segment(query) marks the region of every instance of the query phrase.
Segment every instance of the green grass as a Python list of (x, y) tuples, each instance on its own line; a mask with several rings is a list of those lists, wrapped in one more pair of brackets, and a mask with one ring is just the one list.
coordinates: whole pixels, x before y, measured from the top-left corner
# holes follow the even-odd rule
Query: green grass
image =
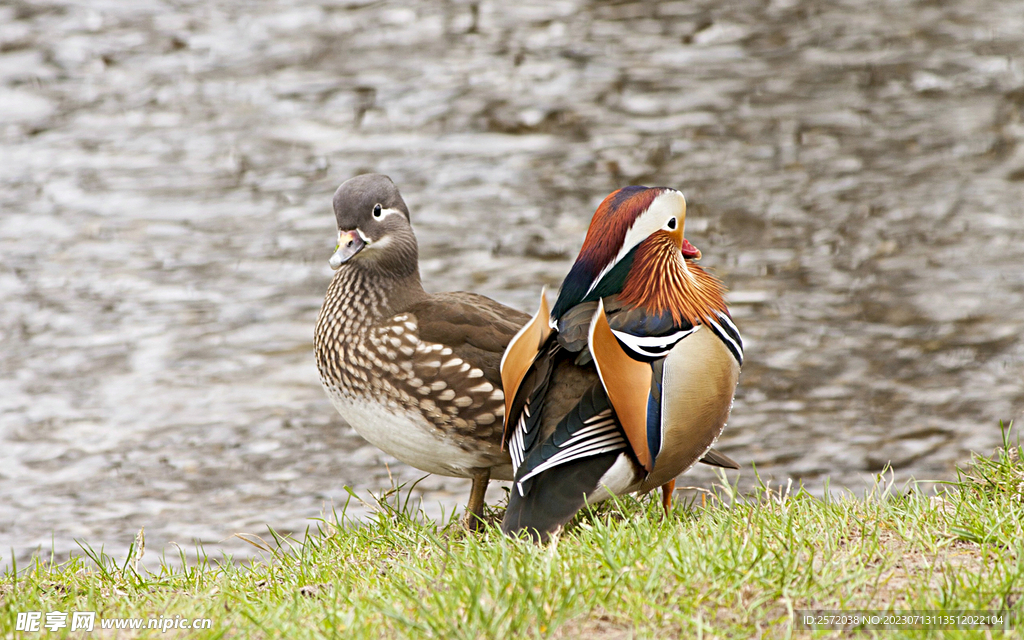
[[(136, 545), (122, 564), (94, 551), (58, 564), (41, 560), (6, 575), (0, 588), (0, 635), (11, 635), (18, 611), (97, 611), (100, 618), (130, 616), (212, 618), (212, 631), (141, 632), (142, 637), (209, 637), (368, 638), (391, 637), (479, 638), (841, 637), (841, 632), (795, 630), (791, 612), (798, 609), (997, 609), (1024, 610), (1024, 467), (1020, 446), (1007, 444), (992, 457), (975, 456), (954, 481), (929, 492), (915, 487), (897, 492), (881, 481), (868, 496), (820, 499), (798, 490), (789, 495), (766, 487), (757, 496), (740, 496), (727, 484), (705, 505), (677, 505), (669, 518), (662, 517), (658, 500), (625, 500), (579, 517), (555, 542), (543, 547), (505, 537), (493, 527), (480, 534), (465, 534), (454, 518), (440, 524), (426, 520), (407, 505), (408, 492), (396, 489), (378, 497), (375, 516), (358, 527), (338, 514), (324, 520), (299, 543), (271, 535), (252, 541), (264, 549), (265, 560), (249, 563), (198, 561), (185, 568), (165, 566), (154, 574), (135, 571)], [(983, 631), (874, 632), (883, 637), (987, 637)], [(62, 637), (45, 631), (23, 637)]]

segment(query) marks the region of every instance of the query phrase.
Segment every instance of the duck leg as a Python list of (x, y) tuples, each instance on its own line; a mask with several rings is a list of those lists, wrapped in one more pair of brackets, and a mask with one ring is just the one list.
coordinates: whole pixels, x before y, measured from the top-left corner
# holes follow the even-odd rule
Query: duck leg
[(672, 496), (677, 480), (673, 479), (661, 486), (663, 496), (662, 497), (662, 503), (665, 514), (667, 515), (671, 508), (672, 502)]
[(472, 487), (463, 522), (466, 529), (472, 531), (479, 530), (483, 524), (482, 519), (485, 495), (490, 477), (490, 469), (483, 469), (472, 477)]

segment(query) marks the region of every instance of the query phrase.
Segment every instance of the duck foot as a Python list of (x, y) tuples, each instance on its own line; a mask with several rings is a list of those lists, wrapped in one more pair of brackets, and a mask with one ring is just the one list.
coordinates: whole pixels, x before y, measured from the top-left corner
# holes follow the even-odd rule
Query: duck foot
[(662, 503), (665, 515), (667, 516), (672, 506), (672, 495), (675, 488), (676, 480), (674, 479), (661, 486), (662, 494)]
[(490, 477), (490, 470), (486, 469), (472, 476), (472, 487), (463, 522), (464, 527), (470, 531), (480, 531), (483, 527), (483, 519), (482, 521), (485, 495)]

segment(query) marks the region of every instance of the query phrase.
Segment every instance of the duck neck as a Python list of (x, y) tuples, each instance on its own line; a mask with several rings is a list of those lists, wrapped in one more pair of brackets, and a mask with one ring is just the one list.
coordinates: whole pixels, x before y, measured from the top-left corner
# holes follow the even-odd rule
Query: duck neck
[(350, 263), (341, 266), (337, 271), (329, 287), (321, 314), (321, 322), (327, 321), (329, 316), (332, 321), (338, 323), (344, 332), (351, 332), (360, 326), (372, 325), (382, 319), (396, 314), (428, 296), (422, 286), (418, 267), (404, 274), (395, 274), (372, 268), (368, 269), (357, 263)]

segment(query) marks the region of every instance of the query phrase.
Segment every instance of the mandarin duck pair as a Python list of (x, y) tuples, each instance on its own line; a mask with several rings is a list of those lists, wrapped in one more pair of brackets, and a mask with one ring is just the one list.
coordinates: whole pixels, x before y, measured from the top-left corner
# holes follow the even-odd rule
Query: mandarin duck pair
[(314, 343), (321, 381), (334, 407), (363, 438), (405, 463), (430, 473), (473, 479), (465, 523), (472, 529), (479, 523), (490, 478), (513, 481), (502, 530), (544, 542), (584, 506), (613, 496), (662, 488), (667, 511), (676, 477), (698, 461), (734, 469), (739, 465), (712, 448), (728, 417), (743, 355), (741, 338), (724, 303), (722, 283), (694, 263), (701, 255), (684, 237), (685, 201), (681, 193), (669, 188), (625, 187), (607, 197), (595, 213), (581, 251), (550, 311), (543, 291), (539, 311), (531, 317), (482, 296), (464, 292), (429, 294), (423, 290), (418, 269), (418, 250), (407, 207), (394, 183), (386, 176), (372, 174), (353, 177), (338, 188), (333, 201), (339, 236), (330, 264), (336, 271), (317, 321)]

